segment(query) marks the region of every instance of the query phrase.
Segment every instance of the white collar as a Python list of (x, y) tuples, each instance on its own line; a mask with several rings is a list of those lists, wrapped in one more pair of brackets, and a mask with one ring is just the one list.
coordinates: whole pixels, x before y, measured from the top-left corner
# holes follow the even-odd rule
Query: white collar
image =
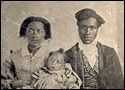
[[(49, 48), (50, 40), (45, 40), (45, 42), (41, 44), (41, 47), (38, 51), (34, 56), (41, 57), (42, 57), (46, 54), (45, 53), (49, 52)], [(29, 55), (33, 55), (29, 53), (28, 49), (27, 45), (28, 47), (28, 43), (26, 43), (22, 48), (21, 53), (23, 57)]]
[(83, 44), (83, 43), (79, 37), (79, 46), (80, 50), (84, 50), (82, 51), (87, 55), (93, 53), (93, 55), (98, 55), (98, 51), (96, 46), (97, 44), (98, 38), (96, 36), (96, 39), (90, 44)]

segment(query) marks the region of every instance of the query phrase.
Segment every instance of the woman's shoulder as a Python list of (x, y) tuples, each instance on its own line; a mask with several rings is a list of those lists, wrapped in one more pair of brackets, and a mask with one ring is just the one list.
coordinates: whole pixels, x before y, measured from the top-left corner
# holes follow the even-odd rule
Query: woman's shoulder
[(22, 53), (22, 48), (15, 50), (11, 50), (10, 53), (9, 59), (10, 57), (10, 59), (14, 59), (16, 57), (21, 57)]
[(22, 50), (22, 48), (15, 50), (10, 50), (10, 54), (12, 55), (19, 54)]

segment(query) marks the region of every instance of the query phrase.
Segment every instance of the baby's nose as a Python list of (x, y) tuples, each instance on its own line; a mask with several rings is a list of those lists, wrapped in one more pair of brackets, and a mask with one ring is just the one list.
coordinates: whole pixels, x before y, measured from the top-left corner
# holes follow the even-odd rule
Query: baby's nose
[(56, 65), (56, 61), (55, 62), (54, 60), (53, 65)]

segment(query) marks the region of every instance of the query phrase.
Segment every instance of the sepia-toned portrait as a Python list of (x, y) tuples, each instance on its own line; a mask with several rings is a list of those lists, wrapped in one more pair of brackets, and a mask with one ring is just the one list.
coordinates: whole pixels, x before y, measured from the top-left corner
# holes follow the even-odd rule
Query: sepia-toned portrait
[(1, 89), (124, 89), (124, 1), (1, 1)]

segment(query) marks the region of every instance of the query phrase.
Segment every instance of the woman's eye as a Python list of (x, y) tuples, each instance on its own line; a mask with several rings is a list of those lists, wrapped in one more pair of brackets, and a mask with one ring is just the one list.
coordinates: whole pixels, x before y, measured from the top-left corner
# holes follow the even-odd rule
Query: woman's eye
[(33, 30), (27, 30), (29, 31), (27, 32), (32, 34), (33, 32)]
[(37, 30), (38, 33), (43, 33), (45, 31), (43, 30)]

